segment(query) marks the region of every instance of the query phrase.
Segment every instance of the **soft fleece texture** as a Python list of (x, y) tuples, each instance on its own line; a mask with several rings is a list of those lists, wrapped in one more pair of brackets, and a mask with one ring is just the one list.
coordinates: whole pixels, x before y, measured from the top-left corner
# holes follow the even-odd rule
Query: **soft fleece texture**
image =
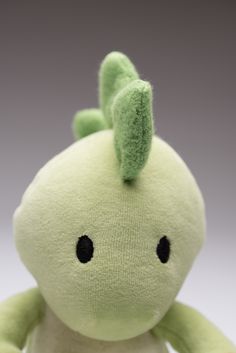
[(24, 346), (29, 333), (36, 327), (29, 340), (27, 353), (50, 353), (54, 352), (59, 353), (76, 353), (79, 351), (86, 353), (105, 353), (103, 352), (116, 353), (124, 352), (131, 353), (168, 353), (164, 344), (164, 340), (169, 341), (176, 350), (181, 353), (210, 353), (235, 352), (235, 347), (230, 341), (226, 339), (218, 329), (195, 310), (185, 305), (175, 302), (163, 319), (152, 331), (128, 340), (109, 342), (92, 340), (71, 330), (62, 323), (45, 304), (37, 288), (15, 296), (0, 305), (0, 312), (1, 318), (0, 327), (1, 329), (0, 352), (9, 353), (20, 353)]
[(233, 343), (228, 340), (215, 325), (210, 322), (200, 313), (192, 308), (181, 303), (176, 302), (172, 306), (164, 318), (152, 331), (154, 334), (163, 339), (170, 342), (177, 352), (184, 353), (213, 353), (232, 352), (236, 352), (236, 348)]
[(113, 110), (114, 123), (115, 145), (118, 159), (120, 162), (120, 173), (123, 180), (127, 181), (134, 180), (138, 175), (147, 162), (151, 146), (153, 131), (152, 106), (152, 91), (149, 83), (139, 80), (135, 80), (122, 89), (115, 98), (112, 106)]
[[(54, 158), (40, 171), (24, 196), (21, 205), (15, 214), (14, 227), (17, 247), (23, 261), (38, 282), (40, 290), (46, 301), (59, 318), (69, 327), (89, 337), (105, 340), (119, 340), (131, 338), (147, 331), (157, 324), (171, 305), (183, 282), (203, 242), (205, 229), (203, 200), (197, 185), (189, 170), (181, 159), (169, 145), (157, 137), (153, 137), (151, 151), (146, 166), (135, 181), (131, 184), (124, 183), (119, 174), (119, 167), (114, 148), (114, 135), (112, 130), (104, 130), (82, 139)], [(92, 239), (94, 246), (94, 255), (92, 260), (86, 264), (81, 264), (76, 257), (76, 245), (79, 237), (85, 233)], [(162, 264), (156, 254), (156, 246), (163, 235), (167, 235), (171, 243), (171, 254), (168, 263)]]
[(135, 353), (166, 353), (168, 352), (163, 341), (153, 335), (150, 331), (131, 339), (127, 340), (113, 341), (111, 342), (92, 339), (71, 330), (60, 321), (48, 307), (47, 307), (43, 318), (40, 324), (33, 333), (30, 339), (28, 346), (27, 353), (50, 353), (54, 352), (59, 353)]
[(112, 52), (106, 56), (101, 65), (99, 73), (99, 95), (100, 105), (108, 125), (111, 129), (113, 126), (113, 119), (112, 104), (115, 96), (128, 84), (134, 80), (138, 80), (139, 76), (133, 64), (125, 54), (118, 52)]
[[(29, 353), (79, 353), (82, 347), (84, 353), (116, 353), (123, 351), (130, 353), (166, 353), (162, 340), (168, 340), (181, 353), (235, 353), (236, 349), (214, 326), (198, 313), (180, 304), (172, 304), (203, 242), (205, 234), (204, 203), (196, 181), (183, 161), (169, 145), (157, 137), (152, 137), (151, 93), (149, 84), (139, 80), (132, 64), (123, 54), (113, 53), (104, 60), (100, 74), (102, 114), (98, 111), (84, 113), (92, 123), (78, 130), (81, 137), (91, 133), (95, 121), (101, 121), (103, 115), (108, 127), (114, 126), (114, 130), (100, 131), (82, 139), (54, 158), (41, 169), (24, 195), (21, 204), (14, 215), (14, 229), (16, 244), (23, 261), (38, 283), (39, 289), (24, 293), (0, 305), (0, 353), (19, 353), (27, 340)], [(92, 260), (85, 264), (79, 262), (76, 253), (76, 245), (80, 235), (88, 235), (93, 242), (94, 252)], [(162, 264), (156, 254), (157, 245), (162, 236), (167, 236), (172, 246), (168, 263)], [(131, 183), (125, 183), (123, 176), (127, 175), (127, 161), (140, 154), (144, 162), (140, 164)], [(130, 150), (132, 143), (143, 144)], [(134, 105), (137, 119), (131, 113)], [(97, 130), (104, 128), (99, 122)], [(125, 115), (131, 122), (123, 121)]]
[(102, 112), (100, 109), (84, 109), (84, 110), (77, 112), (73, 120), (72, 130), (76, 139), (79, 139), (96, 132), (107, 128), (107, 125)]
[(134, 66), (124, 54), (117, 52), (113, 52), (106, 56), (101, 65), (99, 73), (99, 84), (100, 102), (101, 110), (97, 109), (90, 109), (79, 112), (75, 115), (73, 123), (73, 131), (76, 138), (81, 138), (100, 130), (113, 127), (115, 134), (115, 139), (114, 139), (117, 157), (120, 163), (120, 174), (123, 180), (128, 181), (134, 180), (145, 165), (150, 151), (153, 129), (152, 100), (152, 90), (149, 83), (138, 79), (138, 74)]
[(38, 323), (43, 315), (45, 305), (42, 297), (37, 288), (36, 288), (15, 296), (5, 301), (0, 304), (0, 353), (19, 353), (24, 347), (29, 334)]

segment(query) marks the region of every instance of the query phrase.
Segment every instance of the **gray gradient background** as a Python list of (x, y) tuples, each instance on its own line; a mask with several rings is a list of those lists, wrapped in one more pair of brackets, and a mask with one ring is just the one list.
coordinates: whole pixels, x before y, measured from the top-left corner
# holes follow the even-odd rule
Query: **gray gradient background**
[(39, 168), (50, 158), (73, 142), (70, 126), (73, 114), (76, 110), (97, 105), (97, 72), (99, 63), (110, 50), (121, 50), (132, 58), (144, 79), (150, 80), (154, 88), (154, 106), (157, 132), (175, 148), (187, 163), (196, 177), (205, 197), (208, 223), (208, 240), (178, 298), (199, 309), (218, 325), (232, 340), (236, 343), (236, 295), (235, 276), (236, 270), (235, 201), (236, 197), (235, 186), (236, 173), (235, 160), (235, 145), (236, 121), (235, 117), (236, 1), (85, 1), (37, 1), (5, 1), (0, 4), (0, 91), (0, 160), (0, 200), (0, 300), (31, 286), (34, 281), (21, 264), (14, 248), (11, 224), (12, 214), (23, 192)]

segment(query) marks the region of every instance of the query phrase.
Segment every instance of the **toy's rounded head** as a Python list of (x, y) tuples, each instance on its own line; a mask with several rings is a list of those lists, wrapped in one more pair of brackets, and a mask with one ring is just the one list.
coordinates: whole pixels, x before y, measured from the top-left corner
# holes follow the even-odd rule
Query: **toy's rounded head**
[(204, 206), (200, 191), (192, 175), (182, 160), (170, 146), (158, 137), (153, 136), (151, 86), (146, 82), (139, 80), (134, 67), (126, 57), (119, 53), (111, 53), (103, 62), (100, 75), (101, 89), (101, 110), (86, 110), (76, 115), (74, 123), (75, 133), (85, 138), (78, 141), (54, 158), (41, 169), (24, 195), (21, 205), (16, 211), (14, 222), (16, 241), (22, 260), (36, 279), (44, 299), (60, 320), (72, 329), (90, 337), (105, 340), (117, 340), (130, 338), (149, 330), (160, 321), (174, 300), (200, 248), (204, 238)]

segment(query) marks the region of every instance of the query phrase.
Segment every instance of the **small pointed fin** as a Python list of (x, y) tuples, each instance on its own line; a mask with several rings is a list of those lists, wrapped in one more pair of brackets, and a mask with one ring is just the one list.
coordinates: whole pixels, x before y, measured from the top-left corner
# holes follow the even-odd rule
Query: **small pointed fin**
[(106, 56), (101, 65), (99, 75), (99, 83), (100, 105), (109, 128), (112, 128), (113, 124), (113, 120), (111, 108), (113, 100), (116, 95), (121, 89), (134, 80), (138, 79), (138, 74), (134, 66), (127, 56), (119, 52), (112, 52)]
[(99, 109), (86, 109), (76, 113), (73, 120), (72, 128), (74, 135), (76, 139), (79, 139), (98, 131), (106, 129), (107, 127), (102, 111)]
[(139, 173), (144, 166), (148, 158), (151, 146), (153, 131), (152, 100), (152, 90), (149, 83), (141, 80), (135, 80), (129, 84), (118, 93), (114, 100), (112, 107), (112, 111), (114, 119), (114, 125), (115, 145), (117, 157), (120, 162), (120, 172), (123, 180), (128, 181), (136, 178)]

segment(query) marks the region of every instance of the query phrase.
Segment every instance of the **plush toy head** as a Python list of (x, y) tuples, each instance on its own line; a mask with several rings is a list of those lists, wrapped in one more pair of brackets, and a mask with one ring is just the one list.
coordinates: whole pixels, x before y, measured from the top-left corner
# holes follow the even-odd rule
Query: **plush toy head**
[(165, 142), (153, 134), (151, 87), (148, 83), (140, 80), (135, 69), (127, 57), (120, 53), (112, 53), (105, 58), (100, 71), (100, 92), (101, 110), (87, 110), (77, 114), (74, 121), (74, 129), (76, 136), (84, 137), (54, 158), (41, 169), (24, 195), (21, 204), (15, 213), (14, 222), (16, 244), (23, 261), (36, 280), (46, 302), (60, 320), (72, 329), (90, 337), (103, 340), (118, 340), (130, 338), (146, 332), (159, 322), (174, 300), (200, 248), (204, 238), (204, 205), (199, 189), (191, 173), (177, 153)]

